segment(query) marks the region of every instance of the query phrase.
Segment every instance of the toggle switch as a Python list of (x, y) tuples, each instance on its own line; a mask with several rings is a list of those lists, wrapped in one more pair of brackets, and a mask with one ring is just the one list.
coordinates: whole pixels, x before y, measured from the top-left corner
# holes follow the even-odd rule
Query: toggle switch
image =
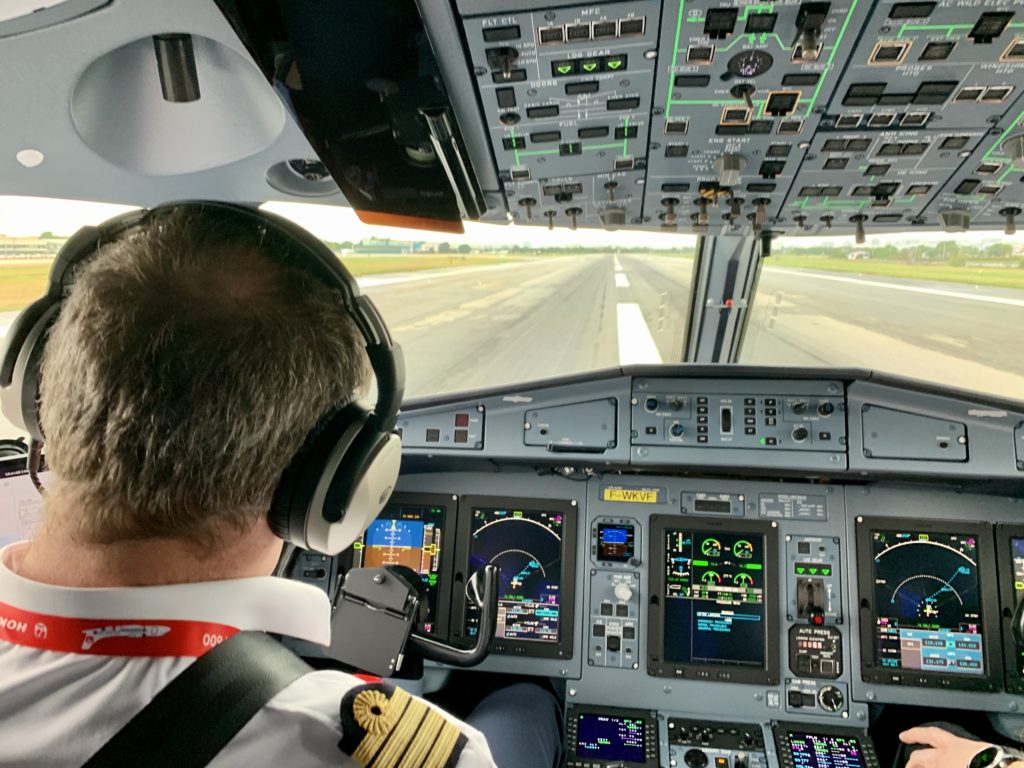
[(526, 209), (525, 213), (527, 222), (533, 222), (533, 216), (532, 209), (537, 203), (536, 199), (530, 197), (526, 197), (519, 200), (518, 204)]
[(514, 47), (507, 46), (496, 48), (490, 48), (485, 51), (488, 64), (491, 69), (496, 69), (501, 71), (502, 79), (507, 80), (511, 79), (512, 68), (519, 57), (519, 52)]
[(570, 229), (574, 231), (577, 229), (577, 217), (583, 213), (582, 209), (577, 207), (571, 207), (573, 208), (566, 209), (565, 213), (570, 217), (571, 224), (570, 225)]
[(864, 224), (868, 217), (863, 214), (859, 214), (850, 217), (850, 221), (855, 224), (855, 244), (864, 244), (866, 241), (866, 236)]
[(557, 212), (549, 210), (544, 213), (544, 215), (548, 220), (548, 229), (553, 231), (554, 227), (554, 218)]
[(1015, 218), (1022, 213), (1022, 208), (1012, 206), (1004, 208), (999, 211), (999, 214), (1003, 216), (1005, 221), (1004, 234), (1009, 236), (1016, 234), (1016, 225)]
[(675, 226), (677, 223), (677, 218), (676, 207), (679, 203), (678, 198), (669, 197), (661, 199), (661, 203), (666, 209), (661, 218), (664, 225), (669, 226)]
[(831, 230), (834, 219), (834, 217), (830, 215), (826, 215), (821, 217), (820, 216), (820, 220), (825, 226), (826, 230)]

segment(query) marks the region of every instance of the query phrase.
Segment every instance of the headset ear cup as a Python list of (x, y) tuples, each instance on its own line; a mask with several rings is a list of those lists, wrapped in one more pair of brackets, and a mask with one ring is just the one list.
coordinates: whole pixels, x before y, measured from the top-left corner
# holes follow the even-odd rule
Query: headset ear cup
[(5, 415), (14, 425), (23, 428), (34, 440), (43, 441), (43, 436), (39, 418), (39, 393), (42, 357), (48, 333), (61, 308), (61, 301), (45, 297), (31, 304), (17, 319), (9, 334), (2, 365), (3, 380), (0, 389), (0, 407)]
[(336, 554), (354, 544), (380, 513), (393, 492), (399, 473), (401, 461), (401, 442), (396, 434), (380, 432), (369, 425), (364, 435), (370, 442), (369, 454), (365, 454), (353, 486), (348, 485), (349, 480), (341, 476), (349, 473), (340, 473), (333, 478), (332, 485), (337, 484), (339, 491), (329, 490), (327, 498), (345, 499), (340, 518), (333, 520), (328, 519), (329, 514), (339, 509), (338, 501), (328, 502), (308, 517), (305, 537), (311, 548), (329, 555)]
[(351, 445), (361, 431), (369, 416), (368, 411), (359, 404), (351, 403), (321, 418), (305, 439), (302, 446), (282, 475), (274, 494), (267, 520), (274, 534), (299, 547), (308, 549), (310, 545), (306, 540), (307, 517), (321, 511), (313, 508), (316, 496), (325, 496), (327, 488), (325, 474), (330, 470), (332, 478), (338, 460), (344, 465)]

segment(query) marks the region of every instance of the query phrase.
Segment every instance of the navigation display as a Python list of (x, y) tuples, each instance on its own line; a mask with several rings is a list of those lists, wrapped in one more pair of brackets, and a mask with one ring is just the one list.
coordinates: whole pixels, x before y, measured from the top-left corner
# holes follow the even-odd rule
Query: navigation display
[[(472, 506), (469, 572), (474, 573), (490, 563), (499, 568), (499, 595), (496, 639), (523, 641), (534, 643), (559, 643), (561, 630), (562, 575), (565, 517), (562, 511), (521, 508), (514, 503), (507, 506)], [(467, 601), (467, 635), (476, 636), (478, 621), (478, 610)]]
[(867, 768), (859, 739), (851, 736), (845, 736), (805, 733), (789, 731), (787, 735), (789, 744), (790, 754), (794, 768)]
[(664, 659), (671, 662), (704, 665), (735, 665), (764, 668), (766, 659), (766, 618), (765, 591), (766, 579), (776, 576), (765, 572), (765, 541), (762, 535), (720, 530), (684, 530), (671, 528), (664, 531)]
[(644, 719), (586, 713), (582, 713), (577, 716), (575, 733), (576, 737), (575, 754), (577, 758), (625, 762), (642, 764), (646, 763), (645, 730)]
[(962, 676), (981, 676), (986, 675), (979, 567), (979, 549), (976, 535), (965, 532), (930, 532), (906, 530), (872, 530), (870, 535), (874, 597), (874, 641), (877, 665), (888, 670), (912, 670)]
[(427, 619), (418, 629), (431, 634), (437, 633), (443, 557), (446, 551), (445, 536), (446, 508), (439, 504), (400, 503), (389, 504), (367, 530), (361, 541), (354, 545), (354, 567), (372, 568), (393, 565), (406, 566), (420, 575), (425, 590), (428, 609)]

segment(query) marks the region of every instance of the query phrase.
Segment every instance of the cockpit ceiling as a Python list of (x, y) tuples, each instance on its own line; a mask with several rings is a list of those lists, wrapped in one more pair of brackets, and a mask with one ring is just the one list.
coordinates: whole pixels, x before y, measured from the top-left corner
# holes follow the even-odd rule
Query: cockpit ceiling
[[(627, 0), (591, 5), (542, 0), (412, 0), (350, 6), (277, 0), (106, 3), (69, 0), (0, 22), (0, 64), (13, 74), (4, 84), (8, 107), (0, 119), (0, 194), (41, 195), (148, 204), (196, 196), (248, 201), (307, 200), (353, 206), (370, 221), (392, 216), (458, 230), (460, 218), (546, 227), (660, 230), (713, 235), (814, 235), (933, 230), (1009, 230), (1024, 205), (1024, 16), (1015, 0), (994, 0), (981, 7), (946, 1), (863, 0), (740, 2), (721, 0)], [(200, 98), (175, 103), (162, 94), (153, 35), (191, 35)], [(43, 161), (27, 168), (15, 158), (26, 148), (42, 154)]]

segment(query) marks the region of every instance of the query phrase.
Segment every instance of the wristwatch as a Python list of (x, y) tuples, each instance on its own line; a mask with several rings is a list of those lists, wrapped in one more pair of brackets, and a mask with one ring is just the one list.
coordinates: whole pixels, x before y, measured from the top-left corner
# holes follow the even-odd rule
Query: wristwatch
[(1024, 755), (1021, 751), (999, 746), (991, 745), (981, 750), (973, 757), (969, 763), (968, 768), (1006, 768), (1013, 762), (1024, 759)]

